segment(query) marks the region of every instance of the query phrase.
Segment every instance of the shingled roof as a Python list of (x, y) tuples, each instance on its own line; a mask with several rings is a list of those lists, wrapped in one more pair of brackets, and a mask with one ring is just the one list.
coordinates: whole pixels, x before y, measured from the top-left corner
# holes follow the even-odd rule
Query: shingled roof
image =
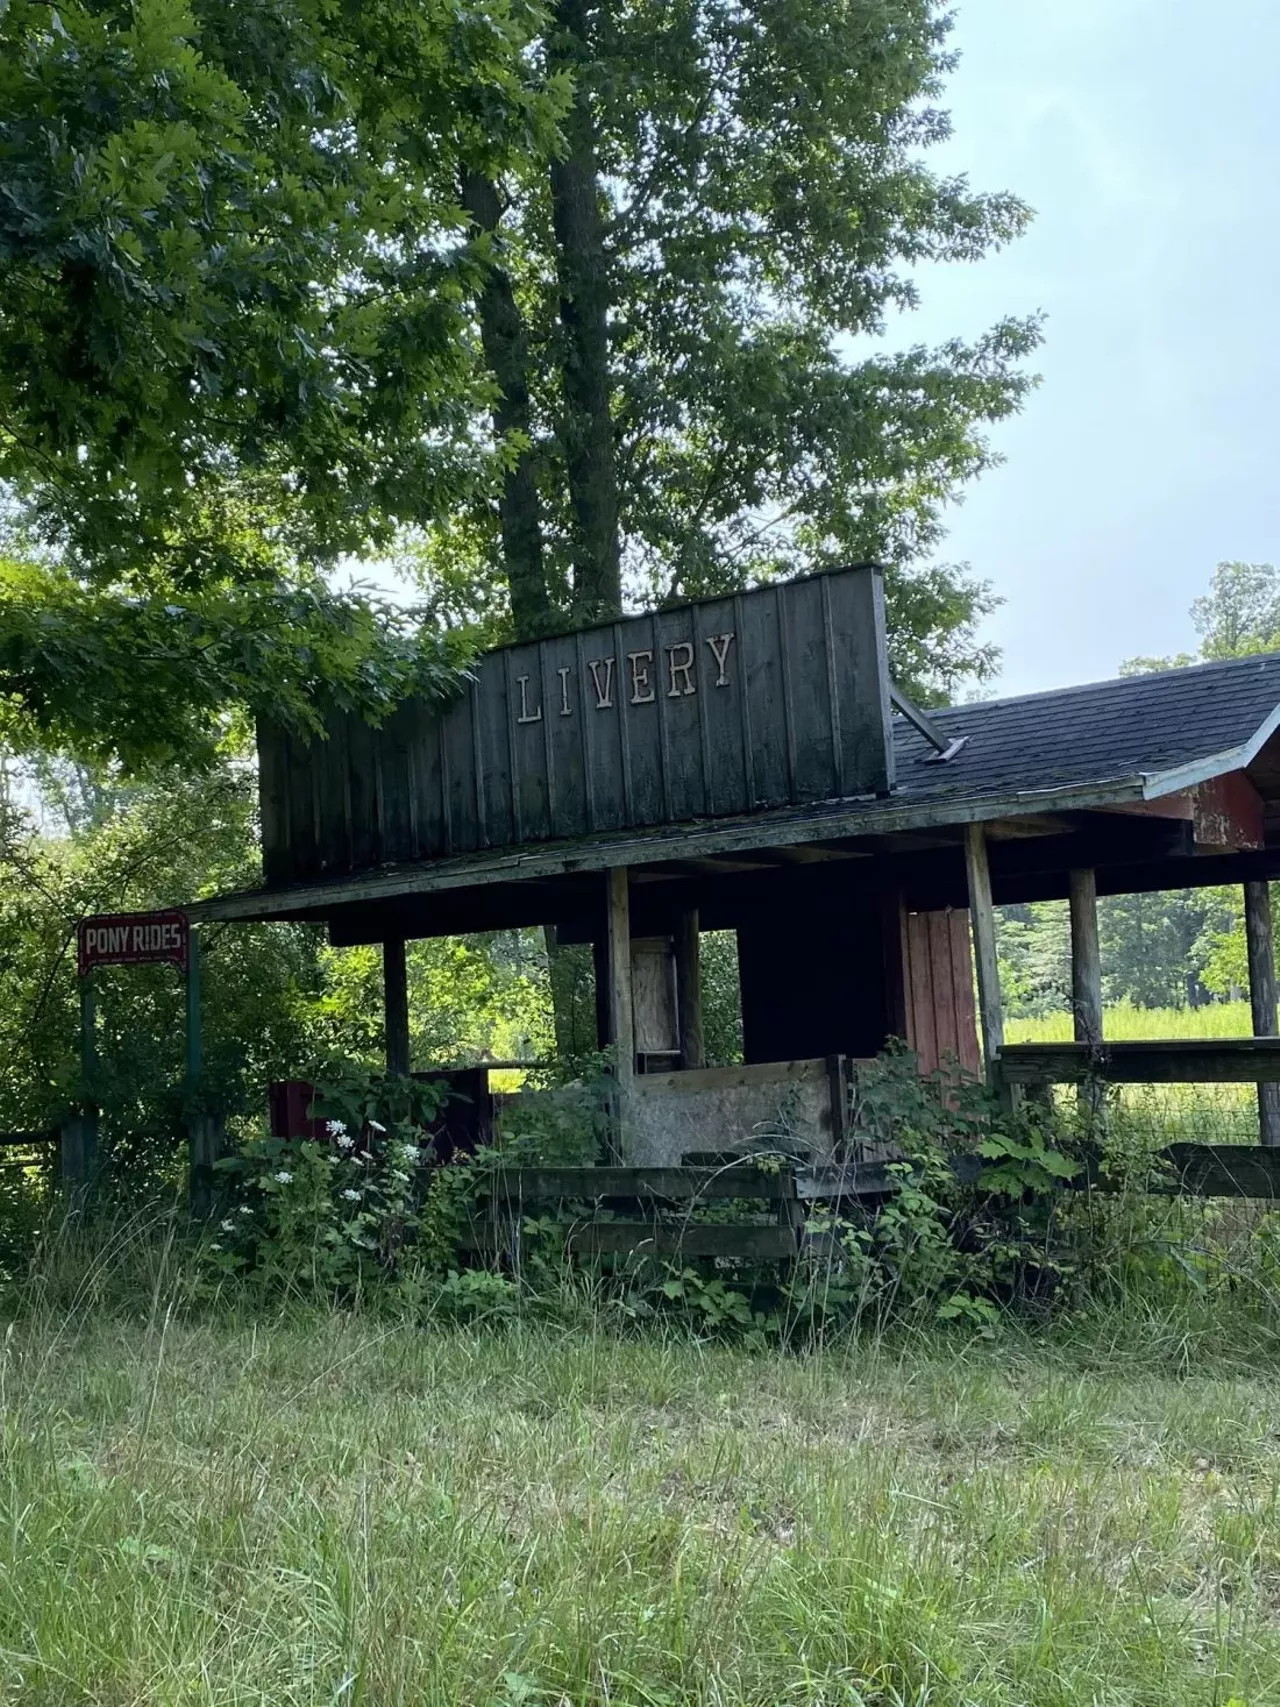
[(894, 799), (942, 800), (1078, 790), (1141, 779), (1145, 796), (1153, 797), (1247, 764), (1280, 720), (1280, 654), (1265, 654), (956, 707), (932, 715), (948, 737), (967, 737), (966, 746), (949, 763), (926, 763), (933, 748), (901, 718), (895, 726), (898, 789)]
[(1080, 810), (1157, 798), (1248, 765), (1280, 723), (1280, 654), (1268, 654), (950, 708), (930, 714), (947, 738), (965, 737), (965, 746), (947, 762), (929, 762), (934, 749), (903, 718), (895, 718), (896, 786), (891, 796), (833, 800), (721, 819), (470, 854), (372, 870), (345, 879), (316, 881), (216, 898), (190, 906), (191, 917), (254, 918), (321, 916), (350, 901), (465, 889), (482, 885), (849, 837), (880, 835), (1056, 810)]

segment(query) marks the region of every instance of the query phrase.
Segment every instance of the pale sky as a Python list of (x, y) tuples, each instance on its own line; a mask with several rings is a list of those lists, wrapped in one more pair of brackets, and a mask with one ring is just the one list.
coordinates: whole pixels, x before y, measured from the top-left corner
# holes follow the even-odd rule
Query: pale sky
[(1280, 349), (1275, 333), (1280, 235), (1280, 176), (1275, 134), (1280, 116), (1280, 0), (958, 0), (954, 43), (964, 57), (946, 92), (955, 139), (931, 157), (936, 167), (968, 173), (975, 187), (1012, 190), (1038, 210), (1031, 232), (1003, 254), (970, 267), (937, 268), (920, 277), (924, 307), (892, 329), (894, 345), (972, 334), (1006, 313), (1047, 312), (1046, 340), (1035, 363), (1044, 380), (1019, 418), (995, 431), (1007, 463), (970, 488), (939, 558), (970, 563), (1007, 601), (986, 627), (1005, 652), (998, 692), (1013, 693), (1112, 675), (1124, 656), (1193, 649), (1188, 607), (1220, 559), (1275, 560), (1280, 554), (1280, 493), (1276, 478)]

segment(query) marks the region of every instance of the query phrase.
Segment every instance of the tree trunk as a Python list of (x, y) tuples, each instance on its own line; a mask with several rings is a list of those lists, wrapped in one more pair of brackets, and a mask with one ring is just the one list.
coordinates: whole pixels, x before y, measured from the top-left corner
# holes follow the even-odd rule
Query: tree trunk
[(571, 72), (576, 86), (573, 104), (563, 123), (566, 153), (549, 168), (560, 299), (563, 402), (562, 436), (573, 519), (572, 549), (575, 615), (585, 620), (621, 612), (621, 580), (617, 483), (610, 398), (608, 310), (609, 281), (588, 74), (591, 56), (588, 25), (590, 0), (556, 0), (549, 46), (550, 69)]
[[(481, 339), (485, 358), (498, 384), (498, 395), (492, 411), (493, 428), (500, 442), (517, 433), (527, 441), (506, 470), (499, 506), (504, 563), (510, 591), (513, 622), (519, 638), (533, 638), (551, 628), (551, 610), (544, 565), (535, 454), (533, 450), (527, 334), (508, 272), (491, 258), (479, 299)], [(497, 186), (483, 173), (464, 169), (461, 181), (462, 203), (480, 231), (496, 238), (502, 209)]]

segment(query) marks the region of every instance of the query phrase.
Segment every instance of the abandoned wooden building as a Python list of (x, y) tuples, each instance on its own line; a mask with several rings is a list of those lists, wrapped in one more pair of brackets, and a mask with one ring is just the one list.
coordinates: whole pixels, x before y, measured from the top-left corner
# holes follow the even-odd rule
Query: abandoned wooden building
[[(891, 683), (880, 570), (866, 565), (633, 617), (595, 629), (501, 648), (479, 659), (461, 696), (443, 707), (408, 701), (377, 729), (350, 715), (331, 717), (324, 741), (262, 728), (259, 737), (265, 887), (192, 905), (192, 919), (322, 921), (335, 945), (383, 944), (388, 1065), (409, 1070), (405, 940), (543, 924), (596, 949), (599, 1040), (616, 1048), (623, 1153), (634, 1162), (675, 1160), (713, 1120), (720, 1141), (746, 1136), (779, 1107), (823, 1149), (840, 1142), (844, 1066), (902, 1037), (929, 1070), (952, 1057), (971, 1069), (1000, 1062), (1003, 1039), (992, 904), (1069, 897), (1073, 929), (1076, 1037), (1089, 1046), (1102, 1037), (1096, 896), (1230, 883), (1246, 885), (1257, 1034), (1276, 1032), (1267, 880), (1280, 874), (1280, 655), (1249, 658), (920, 714)], [(699, 932), (737, 932), (745, 1065), (730, 1072), (703, 1067), (699, 1005)]]

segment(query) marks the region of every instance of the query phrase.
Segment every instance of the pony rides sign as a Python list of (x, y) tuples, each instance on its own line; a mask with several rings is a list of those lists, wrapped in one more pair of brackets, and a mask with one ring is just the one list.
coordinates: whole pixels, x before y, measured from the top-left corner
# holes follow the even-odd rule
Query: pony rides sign
[(81, 920), (78, 929), (78, 972), (84, 978), (95, 966), (164, 963), (174, 964), (185, 972), (188, 968), (190, 955), (190, 925), (184, 912), (173, 911), (141, 914), (121, 914), (89, 917)]

